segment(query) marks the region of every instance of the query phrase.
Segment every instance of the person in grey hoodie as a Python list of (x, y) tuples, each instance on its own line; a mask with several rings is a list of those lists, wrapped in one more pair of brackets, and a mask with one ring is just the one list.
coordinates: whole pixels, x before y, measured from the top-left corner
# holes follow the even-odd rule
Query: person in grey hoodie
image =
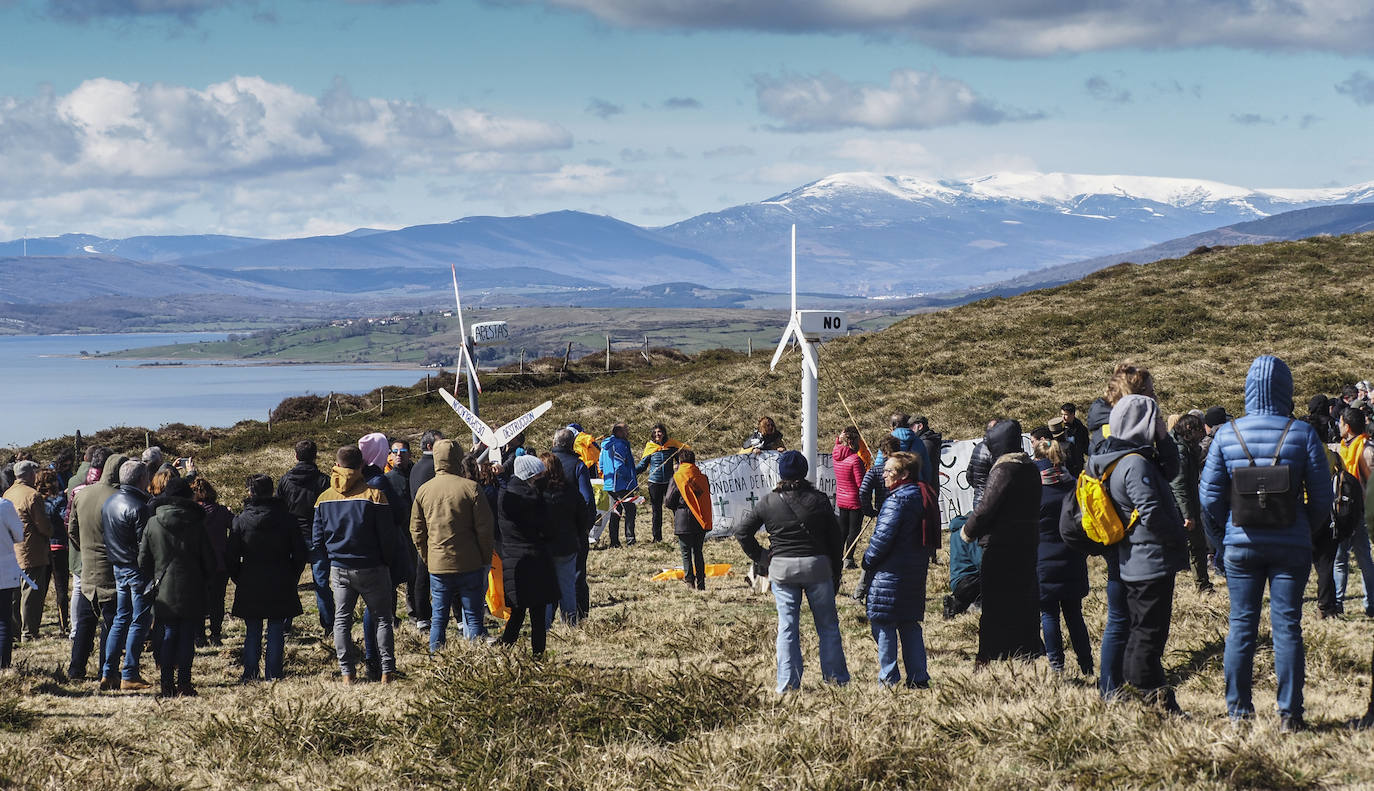
[(1154, 398), (1131, 393), (1122, 397), (1111, 409), (1108, 425), (1110, 433), (1087, 462), (1085, 472), (1099, 478), (1110, 465), (1117, 463), (1107, 480), (1109, 495), (1123, 525), (1129, 526), (1126, 536), (1115, 545), (1130, 621), (1123, 664), (1125, 680), (1142, 692), (1148, 702), (1155, 703), (1171, 713), (1182, 714), (1171, 688), (1166, 685), (1162, 660), (1169, 633), (1176, 573), (1188, 567), (1188, 545), (1183, 520), (1170, 488), (1169, 477), (1162, 469), (1154, 443), (1168, 435)]

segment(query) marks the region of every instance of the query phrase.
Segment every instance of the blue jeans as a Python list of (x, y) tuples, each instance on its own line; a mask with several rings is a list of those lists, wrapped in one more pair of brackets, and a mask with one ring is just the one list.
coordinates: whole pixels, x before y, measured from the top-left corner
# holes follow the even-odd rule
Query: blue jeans
[(548, 605), (546, 616), (546, 625), (552, 627), (555, 610), (560, 606), (562, 610), (564, 622), (574, 626), (579, 621), (576, 588), (577, 566), (578, 556), (574, 554), (563, 556), (553, 556), (552, 560), (560, 593), (560, 602)]
[(1126, 642), (1130, 629), (1130, 619), (1124, 584), (1119, 580), (1108, 579), (1106, 586), (1107, 613), (1100, 651), (1100, 667), (1099, 690), (1103, 698), (1113, 697), (1124, 683), (1124, 658)]
[[(116, 583), (116, 613), (106, 641), (102, 677), (111, 678), (119, 668), (122, 680), (132, 680), (139, 677), (139, 662), (144, 642), (148, 634), (152, 618), (152, 600), (145, 592), (147, 584), (137, 567), (128, 567), (115, 565), (113, 569)], [(122, 655), (124, 659), (123, 666), (118, 666)]]
[(361, 597), (376, 619), (375, 635), (382, 673), (395, 672), (393, 621), (395, 598), (388, 567), (383, 566), (361, 569), (354, 569), (335, 566), (331, 568), (331, 584), (334, 597), (334, 642), (341, 673), (345, 676), (353, 676), (356, 663), (356, 648), (351, 637), (356, 601)]
[(907, 682), (908, 686), (929, 681), (926, 652), (923, 640), (923, 633), (920, 621), (910, 621), (902, 623), (871, 623), (871, 631), (877, 643), (880, 682), (889, 687), (895, 686), (902, 678), (898, 668), (898, 648), (900, 643), (902, 663), (907, 671)]
[(835, 588), (831, 580), (803, 585), (772, 582), (772, 588), (779, 619), (776, 645), (777, 663), (777, 692), (800, 688), (803, 669), (799, 628), (802, 596), (804, 592), (811, 609), (820, 644), (819, 648), (822, 676), (824, 680), (844, 685), (850, 678), (844, 655), (835, 602)]
[[(1369, 536), (1365, 530), (1357, 528), (1351, 536), (1340, 544), (1335, 560), (1333, 574), (1336, 588), (1340, 600), (1344, 601), (1347, 582), (1349, 574), (1349, 555), (1353, 551), (1360, 571), (1363, 585), (1362, 607), (1369, 613), (1371, 606), (1371, 588), (1374, 588), (1374, 557), (1371, 557), (1371, 546)], [(1228, 562), (1230, 548), (1227, 552)]]
[(1085, 674), (1091, 674), (1093, 669), (1089, 635), (1082, 614), (1081, 599), (1072, 598), (1052, 601), (1041, 601), (1040, 608), (1043, 639), (1048, 660), (1051, 667), (1056, 670), (1062, 670), (1065, 660), (1065, 654), (1060, 626), (1061, 611), (1081, 671)]
[(164, 693), (170, 692), (174, 681), (177, 686), (189, 687), (195, 647), (195, 639), (201, 631), (203, 623), (202, 617), (187, 619), (173, 619), (161, 623), (162, 637), (158, 654), (161, 674), (161, 687)]
[[(286, 619), (266, 620), (266, 632), (267, 636), (265, 664), (265, 677), (268, 681), (281, 679), (283, 675), (283, 660)], [(263, 651), (262, 641), (265, 622), (261, 619), (246, 619), (245, 624), (246, 630), (242, 658), (245, 679), (257, 679), (259, 675), (259, 664)]]
[(489, 567), (484, 566), (476, 570), (461, 573), (429, 574), (431, 613), (429, 635), (431, 652), (437, 651), (445, 645), (450, 615), (456, 603), (462, 612), (457, 613), (462, 619), (465, 640), (474, 641), (487, 635), (484, 620), (484, 613)]
[(1224, 671), (1228, 714), (1233, 719), (1252, 716), (1254, 711), (1252, 696), (1252, 672), (1262, 600), (1266, 581), (1270, 589), (1270, 621), (1277, 681), (1277, 702), (1280, 715), (1300, 718), (1303, 713), (1303, 689), (1305, 678), (1305, 654), (1301, 623), (1303, 596), (1311, 565), (1310, 551), (1284, 546), (1228, 547), (1225, 552), (1226, 578), (1231, 603), (1230, 624), (1224, 655)]
[(328, 633), (332, 633), (335, 611), (333, 594), (331, 589), (330, 576), (331, 564), (327, 556), (311, 560), (311, 566), (315, 592), (318, 616), (321, 627)]

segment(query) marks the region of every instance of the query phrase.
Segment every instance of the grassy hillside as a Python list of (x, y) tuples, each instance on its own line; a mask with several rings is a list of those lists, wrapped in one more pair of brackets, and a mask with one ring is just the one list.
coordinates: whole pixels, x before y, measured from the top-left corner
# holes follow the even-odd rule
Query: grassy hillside
[[(774, 611), (771, 599), (750, 593), (738, 575), (711, 581), (704, 595), (646, 578), (678, 560), (675, 545), (645, 545), (591, 554), (592, 616), (582, 630), (554, 629), (546, 661), (531, 662), (526, 641), (511, 653), (459, 646), (435, 661), (408, 627), (397, 639), (405, 684), (344, 689), (333, 680), (331, 654), (309, 632), (287, 646), (287, 680), (270, 686), (236, 686), (237, 620), (224, 648), (197, 652), (200, 699), (158, 702), (145, 695), (99, 695), (54, 673), (68, 645), (55, 636), (16, 649), (17, 673), (0, 677), (0, 786), (27, 789), (344, 788), (958, 788), (1099, 788), (1316, 789), (1374, 785), (1374, 748), (1368, 735), (1345, 729), (1368, 702), (1372, 621), (1361, 617), (1306, 622), (1308, 733), (1279, 738), (1267, 626), (1256, 661), (1256, 723), (1233, 730), (1225, 720), (1221, 666), (1228, 603), (1225, 592), (1201, 597), (1181, 578), (1165, 666), (1191, 719), (1167, 718), (1134, 703), (1102, 704), (1085, 678), (1049, 673), (1044, 661), (973, 670), (977, 617), (939, 620), (945, 574), (930, 574), (927, 632), (932, 690), (886, 692), (876, 686), (875, 650), (859, 606), (843, 600), (840, 618), (854, 684), (839, 691), (818, 686), (815, 635), (804, 637), (807, 671), (805, 692), (779, 700), (772, 695)], [(1300, 397), (1366, 376), (1374, 313), (1360, 284), (1374, 276), (1374, 235), (1229, 250), (1141, 267), (1119, 267), (1065, 287), (910, 318), (884, 332), (826, 343), (822, 350), (822, 426), (827, 433), (849, 421), (837, 395), (842, 392), (871, 441), (894, 406), (925, 413), (949, 436), (969, 437), (990, 413), (1043, 421), (1065, 400), (1089, 401), (1116, 360), (1129, 356), (1153, 367), (1166, 411), (1217, 403), (1240, 410), (1242, 378), (1253, 355), (1276, 352), (1294, 366)], [(732, 448), (760, 413), (773, 413), (795, 443), (797, 354), (770, 376), (766, 357), (714, 352), (685, 363), (560, 383), (552, 374), (492, 381), (483, 414), (505, 418), (546, 397), (555, 398), (555, 413), (535, 426), (538, 438), (568, 419), (598, 429), (629, 419), (636, 441), (659, 418), (711, 455)], [(369, 429), (411, 436), (426, 426), (458, 427), (446, 407), (418, 398), (330, 423), (248, 423), (212, 434), (168, 426), (158, 437), (184, 454), (193, 450), (231, 503), (244, 472), (286, 470), (292, 440), (313, 435), (325, 447), (352, 441)], [(1102, 564), (1094, 559), (1085, 611), (1095, 643), (1103, 625)], [(728, 542), (708, 545), (707, 562), (742, 563), (738, 547)], [(143, 436), (129, 430), (109, 440), (127, 448)]]

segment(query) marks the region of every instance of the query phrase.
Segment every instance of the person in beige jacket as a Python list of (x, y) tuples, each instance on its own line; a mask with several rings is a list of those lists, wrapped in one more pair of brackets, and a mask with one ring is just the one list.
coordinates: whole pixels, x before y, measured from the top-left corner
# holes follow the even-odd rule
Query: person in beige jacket
[(456, 441), (444, 439), (435, 443), (433, 450), (435, 477), (419, 487), (414, 494), (410, 528), (419, 557), (428, 565), (432, 611), (430, 625), (430, 649), (435, 652), (444, 645), (451, 611), (460, 607), (465, 639), (476, 640), (485, 636), (484, 611), (488, 572), (495, 545), (495, 519), (478, 483), (461, 476), (462, 451)]
[(43, 499), (34, 486), (39, 466), (35, 461), (23, 460), (14, 465), (16, 481), (3, 495), (14, 505), (23, 525), (23, 541), (15, 544), (15, 557), (20, 568), (29, 579), (23, 582), (20, 598), (13, 606), (12, 624), (22, 623), (22, 634), (26, 640), (38, 640), (44, 603), (50, 579), (51, 566), (49, 545), (52, 529), (47, 517)]

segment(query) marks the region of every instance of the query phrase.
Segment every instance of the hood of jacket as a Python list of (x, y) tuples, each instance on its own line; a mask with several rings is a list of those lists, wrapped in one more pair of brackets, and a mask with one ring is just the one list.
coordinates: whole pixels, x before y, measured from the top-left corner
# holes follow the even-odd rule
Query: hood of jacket
[(837, 463), (857, 454), (855, 450), (843, 442), (837, 442), (832, 452), (832, 459)]
[(1329, 413), (1329, 400), (1327, 396), (1323, 394), (1316, 394), (1308, 401), (1308, 409), (1309, 415), (1316, 415), (1327, 416)]
[(299, 462), (283, 475), (283, 480), (290, 480), (295, 483), (303, 485), (312, 484), (321, 473), (317, 465), (312, 462)]
[(988, 451), (993, 459), (998, 459), (1007, 454), (1022, 451), (1022, 429), (1018, 420), (1005, 420), (988, 429), (985, 435), (985, 441)]
[(915, 434), (910, 428), (904, 427), (893, 429), (890, 433), (898, 441), (900, 449), (905, 452), (911, 452), (917, 439)]
[(456, 475), (461, 475), (463, 453), (459, 443), (450, 439), (436, 441), (432, 451), (435, 473), (441, 472)]
[(179, 533), (191, 528), (197, 528), (204, 522), (205, 512), (202, 506), (190, 498), (159, 496), (150, 501), (149, 506), (161, 526), (170, 532)]
[(1291, 371), (1285, 362), (1278, 358), (1270, 355), (1263, 355), (1254, 360), (1248, 371), (1245, 384), (1245, 405), (1247, 415), (1261, 414), (1283, 416), (1289, 416), (1293, 409), (1293, 381)]
[(366, 487), (363, 471), (338, 466), (334, 466), (331, 473), (331, 488), (348, 497), (359, 493)]
[(1110, 413), (1109, 424), (1111, 436), (1119, 440), (1137, 445), (1147, 445), (1152, 443), (1159, 423), (1159, 412), (1157, 404), (1151, 397), (1135, 394), (1130, 394), (1121, 398)]
[(112, 454), (107, 459), (103, 468), (101, 478), (101, 482), (112, 487), (119, 487), (118, 476), (119, 468), (130, 458), (123, 454)]

